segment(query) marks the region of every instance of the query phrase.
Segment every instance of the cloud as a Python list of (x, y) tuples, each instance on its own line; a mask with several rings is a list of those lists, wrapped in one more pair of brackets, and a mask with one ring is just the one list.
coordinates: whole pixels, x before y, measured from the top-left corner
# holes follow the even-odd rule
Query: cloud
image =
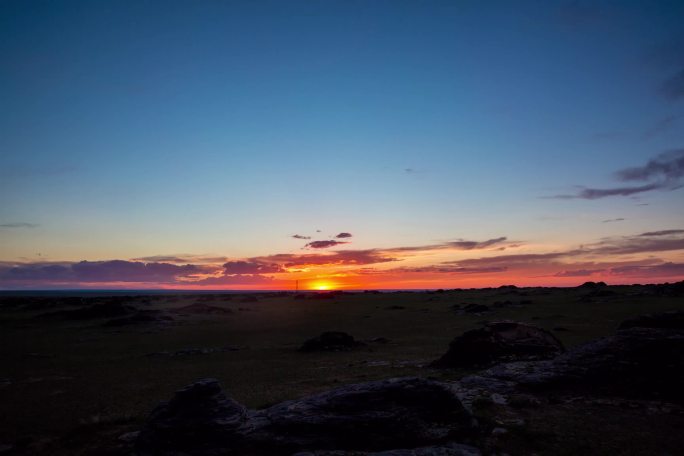
[(507, 271), (507, 267), (494, 266), (488, 267), (462, 267), (454, 265), (442, 264), (444, 265), (436, 265), (412, 268), (398, 268), (391, 271), (396, 272), (415, 272), (422, 273), (426, 272), (456, 274), (473, 274), (494, 273), (498, 273)]
[(179, 254), (177, 255), (156, 255), (134, 258), (130, 261), (138, 261), (147, 263), (150, 262), (186, 263), (192, 263), (213, 264), (225, 262), (229, 258), (222, 256), (208, 256), (184, 254)]
[(339, 239), (342, 238), (351, 238), (352, 236), (352, 234), (347, 232), (342, 232), (335, 236), (335, 237)]
[(665, 80), (661, 85), (659, 89), (660, 94), (667, 99), (674, 101), (684, 97), (684, 69), (681, 69), (676, 73)]
[(464, 250), (483, 249), (491, 246), (496, 244), (500, 244), (508, 239), (505, 237), (498, 237), (500, 238), (491, 239), (484, 241), (479, 242), (475, 241), (468, 241), (460, 240), (446, 243), (451, 247)]
[(274, 281), (273, 277), (266, 276), (258, 274), (236, 274), (232, 275), (223, 275), (216, 277), (208, 277), (197, 281), (193, 281), (191, 285), (211, 286), (234, 285), (245, 285), (264, 284), (268, 284)]
[(296, 234), (291, 237), (293, 238), (303, 240), (308, 240), (312, 238), (309, 236), (305, 236), (297, 234)]
[(614, 275), (624, 276), (643, 277), (684, 276), (684, 263), (665, 262), (657, 265), (639, 265), (616, 267), (611, 269), (610, 273)]
[(684, 234), (684, 230), (682, 229), (671, 229), (669, 230), (663, 230), (650, 232), (646, 232), (639, 235), (637, 235), (641, 237), (652, 236), (666, 236), (680, 234)]
[[(455, 241), (449, 241), (438, 244), (425, 245), (419, 246), (412, 246), (398, 247), (383, 249), (384, 252), (392, 253), (409, 252), (418, 252), (436, 250), (469, 250), (484, 249), (492, 246), (501, 244), (508, 240), (506, 237), (501, 237), (482, 241), (472, 241), (460, 239)], [(523, 244), (517, 242), (506, 245), (506, 247), (517, 247)]]
[(107, 261), (83, 261), (75, 263), (36, 263), (4, 264), (0, 269), (0, 282), (46, 281), (51, 282), (81, 283), (96, 282), (140, 282), (171, 283), (182, 277), (187, 277), (208, 272), (208, 268), (192, 264), (180, 265), (168, 263), (148, 263), (120, 260), (111, 260)]
[(616, 218), (612, 219), (607, 219), (602, 221), (602, 223), (608, 223), (624, 221), (626, 219), (622, 218)]
[(307, 243), (305, 247), (307, 247), (315, 249), (321, 249), (333, 247), (337, 245), (343, 244), (347, 244), (349, 242), (344, 242), (332, 240), (323, 240), (319, 241), (314, 241)]
[(367, 249), (365, 250), (347, 250), (330, 252), (323, 254), (276, 254), (267, 256), (250, 258), (248, 261), (254, 261), (264, 263), (278, 264), (286, 268), (291, 269), (305, 268), (311, 266), (334, 265), (340, 266), (351, 265), (363, 265), (398, 261), (398, 258), (394, 257), (376, 249)]
[(650, 160), (644, 166), (628, 168), (617, 172), (616, 175), (621, 181), (645, 181), (653, 179), (658, 179), (665, 183), (676, 181), (684, 176), (684, 149), (678, 149), (665, 152)]
[(230, 275), (235, 274), (239, 275), (252, 274), (277, 273), (286, 271), (281, 265), (274, 263), (265, 263), (254, 261), (231, 261), (223, 264), (224, 273)]
[(22, 222), (18, 222), (14, 223), (8, 223), (0, 224), (0, 228), (34, 228), (38, 226), (37, 224)]
[(591, 270), (587, 269), (581, 269), (577, 270), (568, 270), (559, 272), (553, 275), (556, 277), (584, 277), (599, 273), (604, 271), (604, 269), (595, 269)]
[(591, 200), (614, 196), (629, 196), (655, 190), (675, 190), (684, 186), (681, 181), (684, 176), (684, 149), (677, 149), (662, 153), (642, 166), (623, 169), (615, 173), (617, 179), (624, 182), (647, 181), (652, 181), (642, 185), (632, 185), (601, 189), (595, 188), (584, 188), (574, 194), (563, 194), (550, 197), (556, 199), (586, 199)]

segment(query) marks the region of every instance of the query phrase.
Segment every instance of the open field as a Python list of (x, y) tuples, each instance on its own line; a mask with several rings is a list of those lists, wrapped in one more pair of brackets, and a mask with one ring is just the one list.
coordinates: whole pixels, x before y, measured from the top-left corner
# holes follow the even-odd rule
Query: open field
[[(640, 286), (609, 287), (607, 293), (593, 295), (586, 288), (507, 288), (427, 292), (347, 293), (312, 293), (296, 296), (291, 293), (142, 295), (71, 299), (43, 297), (35, 298), (5, 296), (0, 299), (0, 443), (13, 446), (13, 453), (102, 454), (104, 447), (115, 446), (119, 435), (138, 428), (152, 408), (182, 386), (204, 377), (216, 377), (235, 400), (256, 409), (344, 384), (400, 376), (415, 376), (454, 380), (474, 370), (435, 370), (424, 366), (444, 353), (452, 338), (487, 321), (510, 320), (526, 322), (552, 331), (567, 348), (614, 332), (621, 321), (635, 315), (670, 310), (684, 310), (682, 297), (657, 295)], [(654, 441), (643, 454), (681, 445), (681, 437), (671, 431), (684, 424), (683, 416), (675, 415), (651, 419), (635, 414), (631, 422), (640, 434), (624, 432), (630, 415), (613, 415), (615, 420), (606, 419), (612, 412), (594, 410), (590, 419), (568, 422), (565, 435), (554, 437), (530, 415), (530, 428), (537, 426), (539, 452), (548, 454), (561, 448), (592, 453), (592, 448), (626, 453), (634, 443)], [(302, 353), (297, 350), (304, 340), (330, 330), (343, 331), (368, 344), (358, 349), (342, 352)], [(151, 321), (111, 326), (112, 317), (73, 315), (73, 310), (107, 302), (121, 303), (154, 316)], [(577, 442), (595, 433), (599, 422), (604, 446), (577, 447)], [(466, 304), (485, 304), (491, 310), (473, 314), (461, 311)], [(181, 309), (194, 303), (207, 305)]]

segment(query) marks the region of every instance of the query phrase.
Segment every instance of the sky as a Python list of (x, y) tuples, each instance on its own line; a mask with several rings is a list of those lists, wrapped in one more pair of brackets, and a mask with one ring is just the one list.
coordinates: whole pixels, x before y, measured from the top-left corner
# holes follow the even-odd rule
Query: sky
[(61, 1), (3, 0), (0, 9), (0, 289), (104, 288), (307, 289), (459, 288), (510, 285), (574, 286), (589, 280), (614, 284), (672, 282), (684, 277), (684, 1), (171, 1)]

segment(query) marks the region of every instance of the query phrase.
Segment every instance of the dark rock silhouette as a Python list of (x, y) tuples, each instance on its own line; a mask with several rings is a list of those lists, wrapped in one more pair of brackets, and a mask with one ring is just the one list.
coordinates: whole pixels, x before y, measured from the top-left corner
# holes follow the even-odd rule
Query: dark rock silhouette
[(661, 313), (644, 315), (625, 320), (620, 324), (619, 329), (626, 329), (638, 327), (643, 328), (679, 329), (684, 331), (684, 311), (670, 311)]
[(168, 402), (161, 403), (151, 414), (145, 426), (137, 438), (136, 447), (140, 454), (153, 455), (206, 455), (217, 454), (220, 449), (224, 448), (228, 451), (238, 447), (242, 438), (240, 429), (246, 422), (248, 417), (246, 408), (224, 395), (217, 379), (202, 379), (176, 392), (173, 398)]
[(346, 333), (337, 331), (329, 331), (309, 340), (305, 341), (299, 350), (303, 352), (322, 351), (348, 351), (366, 345), (363, 343), (355, 340), (354, 337)]
[(589, 391), (593, 394), (602, 394), (649, 399), (664, 399), (684, 404), (684, 329), (633, 328), (621, 330), (616, 334), (583, 344), (551, 360), (532, 362), (516, 362), (497, 365), (486, 371), (477, 378), (466, 378), (463, 382), (479, 383), (483, 377), (486, 384), (493, 380), (507, 382), (526, 389), (566, 388), (579, 391)]
[[(227, 397), (215, 379), (201, 380), (177, 392), (172, 400), (159, 406), (154, 410), (136, 442), (136, 448), (141, 455), (164, 455), (179, 454), (196, 455), (241, 454), (289, 454), (304, 451), (330, 450), (349, 451), (354, 450), (370, 452), (397, 448), (415, 448), (473, 437), (478, 431), (472, 418), (450, 385), (430, 380), (408, 377), (345, 386), (297, 400), (284, 402), (264, 410), (247, 412), (244, 407)], [(381, 454), (392, 455), (465, 454), (479, 454), (465, 451), (468, 447), (455, 447), (455, 452), (429, 453), (428, 449), (402, 450)]]
[(202, 303), (194, 303), (177, 309), (177, 312), (183, 313), (198, 314), (211, 314), (215, 315), (220, 314), (230, 314), (234, 312), (231, 309), (215, 306), (210, 305)]
[(446, 368), (453, 367), (465, 367), (490, 364), (496, 362), (518, 360), (545, 359), (551, 358), (563, 352), (564, 350), (562, 343), (548, 331), (537, 327), (520, 323), (506, 321), (489, 323), (482, 328), (469, 331), (457, 337), (450, 343), (448, 351), (438, 360), (432, 363), (432, 367)]
[(444, 445), (417, 448), (413, 449), (399, 449), (376, 452), (340, 451), (330, 451), (300, 452), (292, 456), (480, 456), (481, 452), (477, 448), (467, 445), (453, 443)]

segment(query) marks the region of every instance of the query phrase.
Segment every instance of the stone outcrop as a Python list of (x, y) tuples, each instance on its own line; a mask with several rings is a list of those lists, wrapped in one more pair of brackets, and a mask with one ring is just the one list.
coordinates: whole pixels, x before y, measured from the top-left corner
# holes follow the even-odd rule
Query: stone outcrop
[(489, 323), (482, 328), (469, 331), (457, 337), (450, 343), (448, 351), (439, 359), (432, 363), (432, 367), (444, 368), (457, 367), (466, 367), (482, 365), (490, 365), (495, 362), (522, 360), (534, 360), (551, 358), (563, 352), (564, 348), (560, 341), (548, 331), (537, 327), (520, 323), (504, 321)]

